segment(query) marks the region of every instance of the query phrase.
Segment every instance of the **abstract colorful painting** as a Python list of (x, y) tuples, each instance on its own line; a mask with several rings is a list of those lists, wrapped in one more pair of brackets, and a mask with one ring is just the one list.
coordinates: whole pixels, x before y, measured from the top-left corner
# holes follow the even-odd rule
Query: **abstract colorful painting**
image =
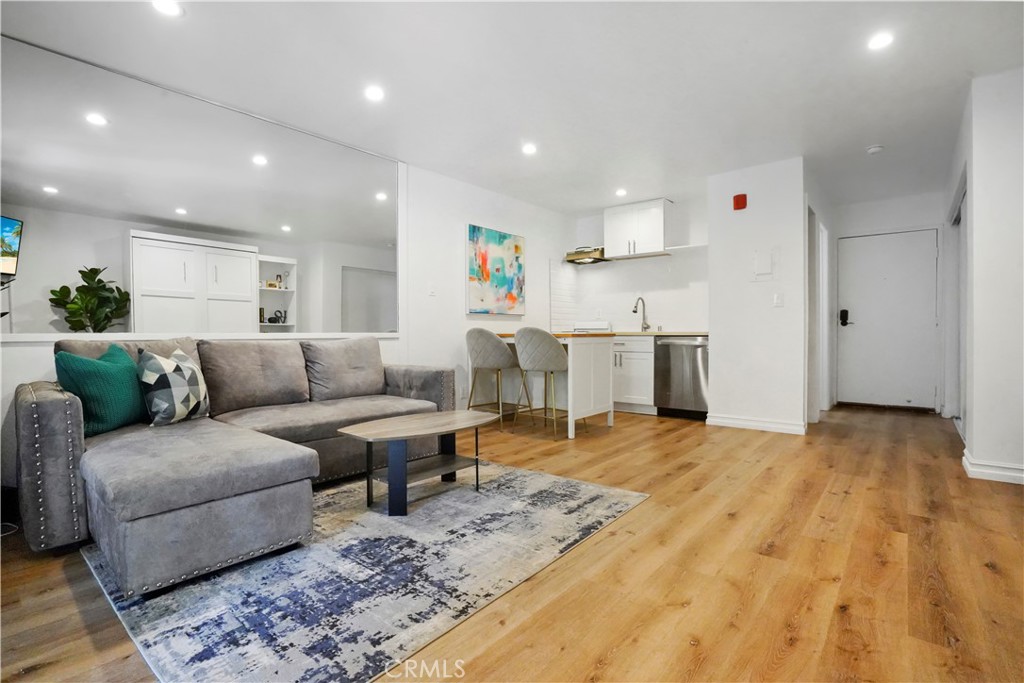
[(525, 239), (520, 236), (469, 224), (467, 248), (468, 270), (468, 312), (474, 314), (525, 315), (525, 282), (524, 259)]

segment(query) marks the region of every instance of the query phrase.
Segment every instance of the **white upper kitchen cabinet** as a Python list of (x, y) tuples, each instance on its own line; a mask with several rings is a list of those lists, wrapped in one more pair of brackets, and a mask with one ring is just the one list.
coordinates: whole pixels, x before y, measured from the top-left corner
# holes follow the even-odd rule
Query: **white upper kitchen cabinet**
[(604, 213), (604, 253), (607, 258), (625, 258), (665, 253), (665, 225), (668, 207), (672, 204), (663, 198), (644, 202), (608, 208)]

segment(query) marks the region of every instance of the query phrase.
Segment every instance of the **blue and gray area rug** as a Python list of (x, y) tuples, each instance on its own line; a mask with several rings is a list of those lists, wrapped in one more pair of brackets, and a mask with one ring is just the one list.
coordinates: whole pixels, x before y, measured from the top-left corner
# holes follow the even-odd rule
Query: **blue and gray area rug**
[(363, 481), (315, 493), (313, 542), (226, 570), (151, 597), (121, 599), (100, 550), (93, 544), (81, 550), (124, 625), (157, 676), (164, 681), (367, 681), (393, 666), (532, 575), (646, 498), (643, 494), (492, 464), (481, 465), (481, 492), (473, 490), (471, 470), (460, 473), (458, 484), (431, 482), (410, 487), (409, 516), (389, 518), (382, 504), (366, 509)]

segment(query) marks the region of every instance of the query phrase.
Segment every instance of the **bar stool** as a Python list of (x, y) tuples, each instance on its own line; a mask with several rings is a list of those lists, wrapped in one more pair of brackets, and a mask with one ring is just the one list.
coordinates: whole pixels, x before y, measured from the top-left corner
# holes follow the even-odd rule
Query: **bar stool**
[[(557, 438), (557, 416), (555, 386), (555, 373), (568, 373), (568, 354), (558, 339), (543, 329), (532, 327), (519, 328), (515, 335), (515, 344), (520, 367), (525, 375), (533, 371), (544, 372), (544, 396), (543, 420), (552, 420), (555, 435)], [(551, 417), (547, 416), (549, 404), (551, 408)], [(534, 411), (531, 406), (530, 413), (532, 420)]]
[[(529, 392), (526, 383), (525, 375), (508, 344), (493, 332), (482, 328), (473, 328), (467, 331), (466, 338), (472, 370), (470, 391), (466, 409), (491, 406), (496, 406), (496, 411), (499, 415), (499, 426), (503, 431), (504, 404), (502, 390), (502, 374), (504, 370), (519, 370), (521, 385), (519, 397), (514, 405), (516, 414), (525, 407), (532, 411)], [(495, 371), (496, 379), (496, 401), (473, 404), (478, 371)], [(520, 402), (524, 388), (526, 391), (527, 403), (524, 407)]]

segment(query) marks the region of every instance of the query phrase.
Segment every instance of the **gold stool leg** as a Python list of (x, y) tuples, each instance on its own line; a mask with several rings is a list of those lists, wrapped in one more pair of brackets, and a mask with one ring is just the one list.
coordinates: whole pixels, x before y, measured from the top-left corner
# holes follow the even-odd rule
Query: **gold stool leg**
[(550, 372), (550, 383), (551, 405), (552, 414), (553, 434), (555, 439), (557, 439), (557, 408), (555, 382), (555, 372)]
[(502, 371), (500, 368), (496, 370), (496, 380), (497, 402), (499, 417), (499, 429), (503, 432), (503, 406), (502, 383)]
[(473, 403), (473, 399), (478, 370), (474, 368), (471, 375), (471, 385), (469, 395), (467, 402), (467, 410), (472, 409)]

